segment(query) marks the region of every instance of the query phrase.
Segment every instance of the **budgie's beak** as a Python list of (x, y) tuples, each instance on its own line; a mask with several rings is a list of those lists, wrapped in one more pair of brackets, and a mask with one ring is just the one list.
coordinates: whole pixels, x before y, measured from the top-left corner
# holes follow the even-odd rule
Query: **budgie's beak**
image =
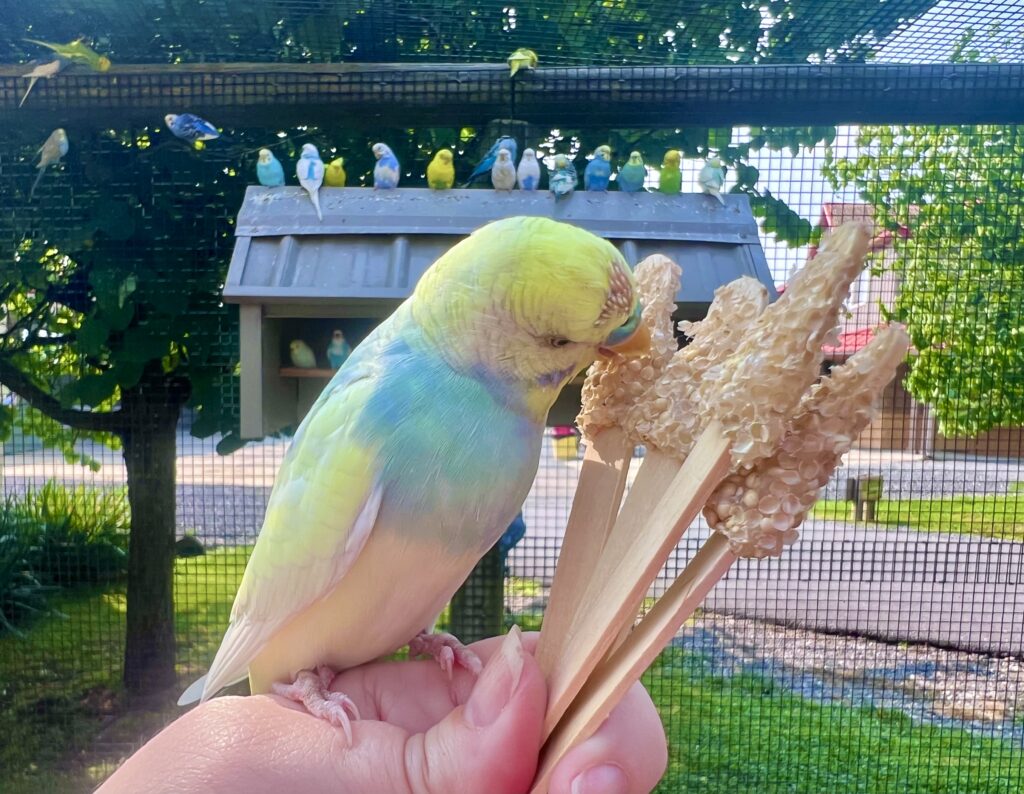
[(610, 334), (603, 345), (599, 348), (599, 352), (603, 355), (609, 356), (615, 354), (631, 358), (650, 352), (651, 339), (649, 330), (641, 318), (641, 308), (639, 302), (625, 323)]

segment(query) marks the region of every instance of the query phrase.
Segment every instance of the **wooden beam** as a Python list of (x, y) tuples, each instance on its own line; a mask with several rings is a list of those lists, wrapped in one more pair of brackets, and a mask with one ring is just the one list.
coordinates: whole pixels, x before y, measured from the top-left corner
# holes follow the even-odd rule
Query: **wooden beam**
[(480, 124), (494, 118), (514, 117), (529, 122), (593, 128), (752, 124), (815, 125), (846, 123), (983, 123), (1024, 121), (1024, 64), (963, 64), (907, 65), (885, 64), (540, 68), (511, 80), (502, 64), (244, 64), (118, 65), (104, 74), (71, 69), (49, 80), (40, 80), (22, 110), (16, 107), (27, 84), (24, 65), (0, 67), (0, 125), (78, 123), (108, 126), (112, 120), (159, 123), (165, 113), (185, 111), (208, 115), (220, 125), (336, 122), (364, 127)]

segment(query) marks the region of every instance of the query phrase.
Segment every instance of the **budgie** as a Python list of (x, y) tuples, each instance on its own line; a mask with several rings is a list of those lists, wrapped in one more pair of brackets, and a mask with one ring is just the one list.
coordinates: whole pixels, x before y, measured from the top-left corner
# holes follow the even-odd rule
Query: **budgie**
[(38, 173), (31, 187), (28, 200), (32, 200), (35, 191), (47, 167), (59, 161), (69, 151), (69, 140), (64, 128), (56, 128), (48, 137), (38, 152), (40, 159), (37, 165)]
[(698, 182), (701, 188), (702, 192), (715, 198), (724, 206), (725, 201), (721, 194), (721, 190), (724, 185), (725, 175), (725, 171), (722, 162), (718, 157), (713, 157), (708, 160), (699, 173), (698, 178)]
[(397, 187), (400, 177), (400, 167), (399, 162), (390, 147), (383, 143), (377, 143), (372, 146), (372, 151), (377, 161), (373, 172), (374, 188), (379, 189), (393, 189)]
[(447, 190), (453, 186), (455, 175), (452, 152), (448, 149), (442, 148), (436, 152), (426, 171), (427, 184), (432, 190)]
[(611, 148), (605, 144), (596, 148), (592, 158), (588, 163), (584, 171), (584, 186), (586, 191), (607, 191), (611, 174)]
[(204, 141), (216, 139), (221, 136), (221, 132), (209, 122), (193, 114), (184, 113), (182, 114), (165, 114), (165, 122), (169, 130), (177, 137), (191, 144), (200, 144)]
[(516, 167), (511, 159), (509, 150), (505, 149), (500, 149), (497, 153), (497, 158), (491, 170), (491, 179), (494, 189), (509, 191), (515, 187), (517, 178), (517, 172)]
[(505, 149), (509, 150), (512, 162), (515, 162), (518, 150), (516, 142), (511, 136), (502, 136), (494, 143), (471, 174), (468, 180), (464, 183), (464, 187), (471, 184), (475, 181), (489, 175), (496, 159), (499, 149)]
[(302, 421), (278, 473), (261, 531), (232, 608), (230, 623), (209, 672), (182, 695), (181, 704), (205, 699), (248, 675), (253, 693), (275, 692), (301, 702), (313, 713), (350, 732), (348, 712), (355, 710), (341, 693), (328, 693), (332, 670), (346, 669), (393, 652), (412, 640), (411, 652), (429, 652), (450, 670), (452, 661), (478, 671), (480, 660), (451, 637), (425, 633), (475, 564), (499, 538), (522, 505), (536, 474), (547, 413), (565, 384), (600, 354), (649, 351), (649, 335), (642, 322), (634, 277), (615, 246), (579, 228), (540, 217), (511, 217), (485, 225), (439, 258), (421, 277), (410, 298), (358, 345)]
[(526, 148), (523, 153), (521, 160), (517, 169), (517, 185), (520, 190), (533, 191), (539, 188), (541, 174), (540, 165), (535, 152), (532, 148)]
[(345, 187), (347, 180), (347, 174), (344, 168), (344, 158), (338, 157), (326, 165), (325, 171), (324, 184), (330, 187)]
[(59, 73), (67, 62), (60, 57), (48, 63), (39, 65), (22, 76), (29, 79), (29, 83), (18, 106), (19, 108), (23, 105), (34, 86), (39, 79), (48, 79)]
[(267, 187), (272, 187), (283, 186), (285, 183), (285, 177), (283, 167), (280, 162), (269, 149), (264, 148), (259, 150), (258, 159), (256, 168), (257, 174), (257, 178), (260, 184)]
[(322, 214), (319, 199), (319, 190), (324, 180), (325, 168), (315, 145), (307, 143), (303, 145), (300, 157), (296, 164), (296, 175), (301, 186), (306, 190), (315, 209), (318, 219), (322, 221)]
[(573, 164), (565, 154), (559, 154), (555, 156), (554, 166), (549, 176), (549, 188), (555, 195), (557, 201), (569, 196), (574, 190), (578, 182), (577, 172)]
[(627, 164), (620, 169), (617, 178), (617, 183), (621, 191), (628, 192), (638, 192), (643, 191), (647, 173), (641, 154), (634, 150), (630, 155)]
[(337, 369), (341, 367), (350, 355), (352, 351), (351, 347), (345, 338), (343, 332), (339, 329), (335, 329), (332, 334), (332, 338), (327, 349), (327, 358), (332, 369)]
[(670, 149), (665, 153), (659, 175), (659, 192), (666, 194), (677, 194), (681, 192), (681, 173), (680, 166), (681, 156), (678, 150)]
[(516, 73), (521, 69), (531, 70), (537, 67), (538, 63), (538, 57), (535, 51), (527, 48), (517, 48), (507, 59), (510, 69), (510, 77), (515, 77)]
[(294, 339), (289, 344), (289, 354), (292, 365), (299, 368), (309, 369), (316, 368), (317, 364), (314, 352), (306, 342), (300, 339)]
[(105, 72), (111, 68), (111, 61), (107, 56), (101, 55), (86, 44), (84, 37), (65, 44), (57, 44), (28, 38), (24, 40), (48, 48), (66, 60), (83, 64), (96, 71)]

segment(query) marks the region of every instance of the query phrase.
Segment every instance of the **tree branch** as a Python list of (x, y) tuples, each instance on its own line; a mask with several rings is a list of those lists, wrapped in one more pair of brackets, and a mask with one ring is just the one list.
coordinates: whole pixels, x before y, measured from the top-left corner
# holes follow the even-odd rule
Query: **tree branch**
[(77, 430), (96, 432), (121, 433), (127, 426), (120, 409), (108, 412), (93, 412), (64, 408), (55, 397), (32, 382), (30, 378), (6, 358), (0, 358), (0, 382), (35, 408), (54, 420)]

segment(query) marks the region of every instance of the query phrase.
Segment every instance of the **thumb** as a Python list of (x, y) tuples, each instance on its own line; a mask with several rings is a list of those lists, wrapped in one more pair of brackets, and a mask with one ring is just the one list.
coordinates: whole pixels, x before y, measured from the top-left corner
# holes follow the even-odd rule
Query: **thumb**
[(502, 642), (500, 650), (493, 655), (479, 677), (467, 701), (426, 732), (409, 737), (405, 755), (411, 791), (438, 794), (486, 791), (490, 794), (521, 794), (529, 789), (536, 767), (546, 700), (546, 689), (541, 672), (534, 658), (524, 650), (520, 630), (515, 626)]

